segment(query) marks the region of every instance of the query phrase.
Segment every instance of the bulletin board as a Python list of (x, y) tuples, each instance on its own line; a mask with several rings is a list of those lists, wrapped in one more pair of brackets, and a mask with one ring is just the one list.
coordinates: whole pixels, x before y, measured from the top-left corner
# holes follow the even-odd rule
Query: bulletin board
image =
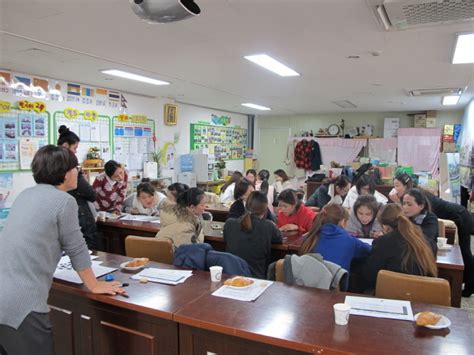
[(13, 108), (6, 112), (0, 113), (0, 172), (14, 172), (31, 170), (30, 165), (36, 151), (41, 147), (48, 144), (50, 120), (50, 113), (46, 111), (40, 113), (31, 111), (26, 111)]
[(101, 159), (105, 162), (111, 159), (112, 146), (110, 117), (103, 115), (98, 115), (95, 120), (85, 119), (84, 117), (84, 113), (77, 112), (77, 116), (73, 118), (66, 118), (65, 111), (56, 111), (53, 116), (53, 128), (54, 130), (53, 141), (55, 145), (59, 136), (58, 130), (61, 125), (65, 125), (73, 132), (79, 136), (80, 142), (78, 150), (76, 154), (80, 163), (87, 159), (87, 153), (91, 147), (99, 147)]
[(138, 171), (143, 170), (143, 166), (144, 162), (152, 160), (150, 155), (154, 152), (155, 122), (146, 118), (139, 120), (135, 120), (133, 115), (122, 119), (116, 116), (113, 119), (113, 158), (118, 162), (127, 166), (128, 170)]
[(205, 153), (214, 155), (216, 160), (244, 160), (247, 146), (247, 130), (239, 127), (231, 127), (217, 126), (202, 124), (191, 124), (190, 127), (191, 130), (190, 135), (190, 149), (195, 150), (202, 149)]

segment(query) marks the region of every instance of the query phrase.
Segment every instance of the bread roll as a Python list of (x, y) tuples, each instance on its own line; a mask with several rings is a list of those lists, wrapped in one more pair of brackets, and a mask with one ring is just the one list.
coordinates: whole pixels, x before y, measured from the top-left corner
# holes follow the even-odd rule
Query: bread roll
[(438, 322), (441, 318), (441, 315), (433, 313), (434, 312), (421, 312), (416, 320), (416, 324), (422, 326), (430, 325), (434, 325), (438, 323)]

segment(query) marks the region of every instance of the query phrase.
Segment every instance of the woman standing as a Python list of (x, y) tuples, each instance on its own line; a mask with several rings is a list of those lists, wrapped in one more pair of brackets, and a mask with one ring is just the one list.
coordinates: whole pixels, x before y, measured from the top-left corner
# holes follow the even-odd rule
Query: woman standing
[(38, 150), (33, 160), (31, 168), (36, 185), (23, 191), (14, 202), (0, 238), (0, 272), (2, 283), (0, 290), (0, 343), (8, 354), (22, 355), (39, 354), (50, 355), (54, 354), (51, 326), (48, 315), (49, 309), (47, 301), (55, 270), (63, 251), (70, 257), (73, 268), (77, 271), (85, 286), (91, 293), (116, 295), (125, 291), (119, 287), (119, 282), (98, 282), (92, 271), (90, 257), (78, 221), (78, 209), (76, 200), (66, 192), (77, 188), (78, 172), (77, 168), (78, 162), (74, 154), (66, 148), (51, 145), (47, 145)]
[(377, 275), (380, 270), (387, 270), (402, 273), (425, 276), (437, 276), (437, 268), (436, 261), (429, 245), (419, 229), (404, 215), (400, 206), (395, 204), (391, 204), (383, 206), (379, 216), (379, 220), (383, 227), (385, 234), (379, 238), (375, 239), (372, 244), (372, 253), (367, 262), (363, 274), (367, 282), (367, 287), (372, 290), (375, 287)]
[(312, 206), (316, 207), (321, 208), (330, 203), (342, 205), (343, 201), (343, 197), (347, 194), (351, 187), (350, 179), (345, 175), (341, 175), (334, 179), (330, 179), (328, 178), (324, 179), (321, 185), (309, 198), (306, 203), (307, 206)]
[(418, 189), (412, 188), (405, 193), (402, 198), (402, 208), (404, 215), (408, 218), (415, 224), (420, 227), (425, 237), (432, 248), (435, 258), (437, 254), (437, 240), (439, 233), (438, 217), (430, 211), (430, 205), (425, 195)]
[(305, 206), (297, 196), (294, 190), (290, 189), (286, 189), (278, 195), (278, 206), (279, 208), (277, 220), (277, 224), (280, 230), (287, 232), (294, 231), (303, 234), (309, 231), (313, 223), (313, 220), (316, 214), (309, 208)]
[(117, 162), (112, 159), (105, 164), (104, 168), (105, 172), (97, 176), (93, 184), (93, 187), (97, 194), (97, 199), (95, 204), (97, 209), (101, 211), (109, 211), (117, 214), (121, 214), (126, 193), (127, 187), (128, 175), (125, 169)]
[(156, 237), (162, 239), (166, 239), (171, 240), (175, 248), (180, 246), (181, 244), (200, 243), (204, 242), (204, 237), (202, 229), (201, 217), (206, 207), (206, 197), (204, 192), (197, 188), (191, 188), (178, 195), (176, 204), (165, 204), (160, 213), (160, 218), (161, 228)]
[[(92, 187), (85, 178), (83, 172), (79, 171), (77, 184), (77, 188), (67, 192), (75, 198), (78, 205), (79, 221), (84, 238), (89, 249), (96, 250), (98, 247), (98, 241), (96, 220), (89, 203), (92, 203), (96, 201), (96, 193)], [(57, 145), (64, 147), (71, 151), (72, 153), (77, 154), (77, 150), (79, 145), (80, 139), (75, 133), (71, 131), (65, 126), (61, 125), (58, 130), (59, 134)]]
[(271, 243), (282, 243), (282, 236), (275, 224), (265, 219), (268, 209), (268, 202), (266, 196), (261, 192), (255, 191), (251, 193), (246, 202), (246, 213), (239, 219), (228, 219), (224, 226), (224, 239), (226, 243), (226, 251), (243, 258), (248, 263), (253, 277), (266, 279), (268, 265), (271, 263)]

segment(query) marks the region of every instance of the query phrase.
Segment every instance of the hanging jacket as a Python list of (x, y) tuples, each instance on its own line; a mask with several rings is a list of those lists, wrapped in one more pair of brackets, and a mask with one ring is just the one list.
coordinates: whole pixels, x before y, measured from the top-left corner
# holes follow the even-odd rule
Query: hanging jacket
[(295, 163), (297, 168), (302, 168), (306, 170), (311, 170), (311, 163), (312, 141), (303, 140), (297, 143), (294, 151), (294, 155)]
[(247, 262), (243, 259), (237, 256), (230, 253), (211, 250), (207, 252), (206, 259), (206, 269), (209, 269), (209, 267), (218, 265), (223, 267), (223, 273), (231, 275), (247, 276), (251, 277), (252, 275), (249, 267)]
[[(347, 271), (337, 264), (324, 260), (320, 254), (307, 254), (300, 256), (294, 254), (292, 255), (286, 255), (284, 259), (284, 280), (285, 284), (334, 290), (341, 284), (343, 288), (346, 283)], [(276, 263), (272, 263), (269, 267), (268, 272), (268, 279), (275, 280), (275, 267)]]
[(322, 160), (320, 147), (318, 142), (316, 141), (312, 141), (311, 144), (311, 152), (310, 156), (311, 168), (312, 171), (316, 171), (320, 169), (320, 167), (322, 164)]
[(288, 177), (293, 178), (295, 175), (296, 166), (294, 157), (295, 145), (294, 141), (290, 141), (287, 145), (286, 160), (285, 159), (286, 170)]
[(206, 270), (206, 258), (208, 251), (213, 250), (212, 246), (207, 243), (196, 243), (194, 244), (183, 244), (178, 247), (175, 252), (174, 256), (173, 265), (178, 267), (182, 267), (202, 270)]

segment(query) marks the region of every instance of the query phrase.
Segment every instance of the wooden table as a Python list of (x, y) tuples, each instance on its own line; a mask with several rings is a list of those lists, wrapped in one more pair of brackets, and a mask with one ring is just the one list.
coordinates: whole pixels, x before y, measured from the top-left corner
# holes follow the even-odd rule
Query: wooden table
[[(130, 297), (95, 295), (85, 291), (84, 286), (54, 279), (49, 300), (50, 312), (57, 355), (85, 354), (135, 355), (144, 354), (178, 354), (178, 326), (173, 320), (174, 313), (202, 295), (210, 293), (219, 286), (210, 282), (209, 272), (193, 271), (193, 276), (184, 283), (174, 286), (152, 283), (143, 284), (129, 278), (137, 272), (130, 272), (117, 270), (113, 274), (116, 280), (131, 285), (125, 289)], [(105, 266), (117, 267), (129, 258), (122, 256), (98, 252)], [(151, 263), (150, 266), (165, 268), (174, 268), (170, 265)]]
[[(130, 297), (96, 295), (86, 292), (83, 286), (54, 279), (49, 300), (56, 351), (58, 355), (90, 355), (124, 355), (165, 354), (198, 355), (210, 352), (221, 354), (355, 354), (396, 354), (405, 353), (428, 354), (467, 354), (472, 352), (474, 335), (467, 311), (453, 308), (412, 303), (413, 311), (431, 310), (447, 316), (452, 322), (450, 329), (432, 330), (416, 327), (412, 322), (351, 316), (348, 327), (334, 325), (333, 304), (344, 300), (346, 294), (287, 285), (275, 282), (255, 302), (243, 302), (216, 297), (211, 295), (222, 283), (210, 283), (209, 272), (193, 271), (193, 276), (184, 283), (174, 286), (152, 283), (142, 284), (129, 278), (133, 274), (118, 270), (113, 273), (117, 281), (130, 283), (127, 291)], [(105, 253), (97, 253), (105, 265), (116, 267), (129, 258)], [(152, 263), (154, 267), (173, 268), (168, 265)]]
[(467, 311), (453, 308), (412, 303), (414, 313), (429, 310), (440, 313), (448, 317), (452, 323), (450, 329), (432, 330), (415, 326), (413, 322), (355, 316), (350, 316), (349, 326), (338, 326), (334, 324), (333, 305), (344, 300), (346, 294), (322, 290), (292, 286), (276, 282), (272, 285), (254, 302), (245, 302), (205, 295), (187, 305), (175, 314), (174, 318), (180, 325), (180, 354), (192, 355), (210, 352), (220, 354), (261, 354), (265, 353), (292, 354), (463, 354), (471, 353), (473, 348), (473, 332)]
[[(124, 221), (116, 220), (114, 221), (98, 222), (98, 227), (103, 233), (102, 240), (99, 244), (102, 250), (107, 252), (125, 255), (125, 238), (129, 235), (135, 235), (149, 237), (154, 237), (159, 230), (160, 225), (146, 222)], [(450, 282), (451, 292), (451, 305), (454, 307), (460, 307), (462, 294), (462, 285), (464, 265), (459, 245), (453, 245), (451, 249), (447, 251), (438, 251), (437, 262), (439, 277), (446, 279)], [(281, 244), (272, 244), (272, 262), (282, 258), (289, 254), (297, 254), (304, 239), (304, 236), (294, 233), (285, 233), (283, 243)], [(221, 251), (225, 251), (225, 242), (223, 237), (222, 230), (214, 230), (210, 227), (211, 223), (204, 223), (205, 242), (211, 244), (215, 250)], [(223, 226), (223, 223), (216, 222), (212, 224), (218, 224)]]
[(222, 179), (221, 180), (209, 181), (198, 181), (197, 183), (197, 187), (205, 191), (211, 191), (212, 193), (212, 189), (224, 184), (227, 181)]

